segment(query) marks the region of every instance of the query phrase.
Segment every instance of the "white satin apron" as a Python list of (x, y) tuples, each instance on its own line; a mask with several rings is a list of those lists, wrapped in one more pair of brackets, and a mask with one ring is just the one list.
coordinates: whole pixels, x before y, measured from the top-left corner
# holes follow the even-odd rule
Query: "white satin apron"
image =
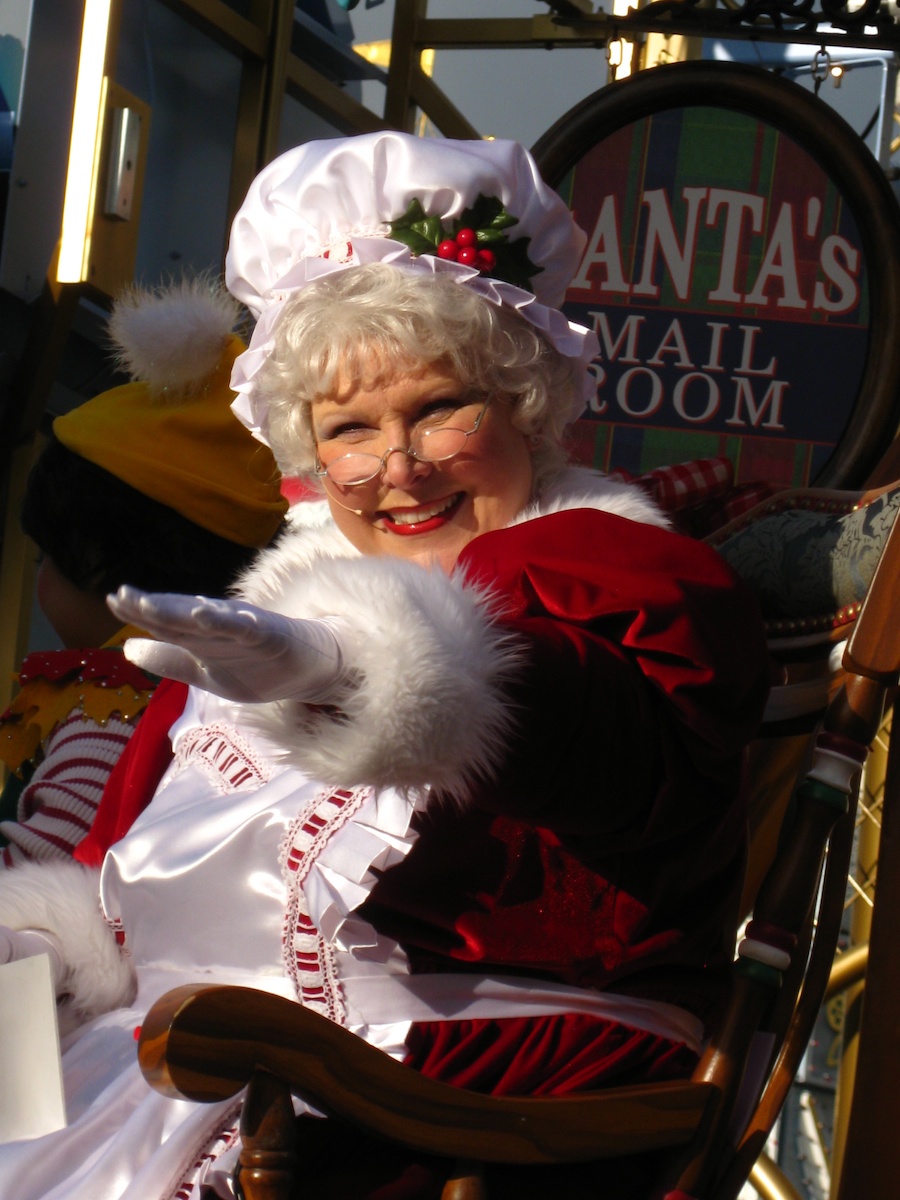
[(101, 908), (133, 961), (138, 983), (136, 1002), (77, 1029), (62, 1045), (68, 1128), (41, 1138), (0, 1145), (0, 1200), (197, 1200), (201, 1183), (231, 1197), (239, 1101), (205, 1105), (167, 1099), (151, 1091), (137, 1066), (135, 1034), (149, 1006), (165, 992), (184, 983), (239, 984), (297, 999), (400, 1058), (411, 1020), (587, 1011), (697, 1045), (700, 1032), (696, 1019), (678, 1009), (536, 981), (454, 975), (411, 978), (403, 951), (355, 914), (381, 872), (402, 859), (415, 841), (410, 826), (416, 803), (394, 791), (328, 789), (279, 764), (275, 749), (238, 725), (234, 705), (192, 690), (184, 715), (171, 731), (176, 757), (151, 804), (106, 856), (101, 873)]

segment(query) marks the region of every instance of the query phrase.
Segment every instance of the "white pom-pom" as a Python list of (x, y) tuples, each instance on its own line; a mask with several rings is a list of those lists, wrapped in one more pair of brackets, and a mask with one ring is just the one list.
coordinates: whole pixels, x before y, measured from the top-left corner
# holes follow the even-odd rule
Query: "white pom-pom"
[(118, 365), (134, 379), (147, 383), (153, 392), (190, 392), (200, 386), (217, 365), (226, 339), (241, 318), (242, 308), (219, 281), (207, 275), (191, 278), (150, 290), (135, 287), (116, 299), (108, 325), (108, 331), (115, 348)]

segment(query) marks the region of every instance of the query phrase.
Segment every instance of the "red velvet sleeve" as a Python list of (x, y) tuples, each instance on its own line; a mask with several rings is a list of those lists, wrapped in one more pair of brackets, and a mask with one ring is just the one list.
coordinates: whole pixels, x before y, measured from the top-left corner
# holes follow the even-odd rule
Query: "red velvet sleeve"
[(657, 827), (644, 831), (653, 840), (670, 836), (687, 814), (669, 800), (693, 795), (693, 815), (732, 802), (738, 789), (741, 751), (757, 729), (768, 686), (768, 668), (763, 627), (755, 598), (712, 548), (687, 537), (595, 510), (566, 511), (477, 538), (463, 551), (459, 568), (497, 597), (501, 623), (527, 645), (527, 667), (511, 697), (518, 714), (518, 732), (495, 788), (485, 788), (485, 805), (571, 830), (628, 830), (637, 816)]

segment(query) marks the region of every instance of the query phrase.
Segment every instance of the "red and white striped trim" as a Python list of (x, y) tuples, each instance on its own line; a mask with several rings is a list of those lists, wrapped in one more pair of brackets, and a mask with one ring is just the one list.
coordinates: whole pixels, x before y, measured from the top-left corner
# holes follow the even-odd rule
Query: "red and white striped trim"
[(288, 894), (288, 903), (284, 928), (283, 947), (286, 970), (294, 985), (296, 994), (301, 1003), (339, 1024), (344, 1024), (345, 1008), (335, 967), (333, 947), (321, 935), (311, 919), (304, 895), (303, 884), (325, 843), (350, 820), (371, 794), (372, 788), (362, 787), (353, 789), (326, 789), (319, 792), (290, 828), (284, 842), (281, 857), (281, 867)]
[(219, 792), (224, 794), (255, 789), (268, 782), (273, 772), (272, 768), (231, 725), (213, 723), (191, 730), (179, 741), (175, 755), (174, 770), (176, 774), (190, 765), (199, 768)]
[(239, 1114), (243, 1100), (230, 1109), (215, 1132), (183, 1174), (180, 1181), (170, 1195), (170, 1200), (198, 1200), (201, 1194), (200, 1189), (209, 1170), (216, 1160), (233, 1147), (239, 1139)]
[(101, 903), (100, 909), (102, 918), (113, 934), (123, 956), (129, 958), (133, 957), (130, 948), (127, 942), (127, 936), (121, 916), (111, 916), (105, 912)]

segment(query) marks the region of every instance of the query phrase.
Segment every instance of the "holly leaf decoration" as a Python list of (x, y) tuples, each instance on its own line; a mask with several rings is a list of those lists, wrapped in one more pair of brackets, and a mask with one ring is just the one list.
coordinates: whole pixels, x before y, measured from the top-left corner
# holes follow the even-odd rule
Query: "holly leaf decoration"
[(528, 256), (528, 249), (531, 238), (521, 238), (514, 242), (504, 241), (491, 244), (490, 248), (496, 256), (496, 264), (491, 274), (495, 277), (527, 291), (534, 291), (530, 280), (544, 269), (536, 265)]
[(409, 204), (407, 209), (404, 215), (390, 222), (392, 233), (401, 232), (410, 228), (416, 223), (426, 220), (426, 215), (420, 201), (415, 197)]
[(479, 195), (473, 205), (465, 210), (454, 223), (453, 236), (462, 228), (473, 228), (476, 233), (477, 245), (489, 249), (494, 253), (496, 260), (491, 276), (527, 290), (532, 290), (530, 279), (543, 270), (530, 260), (528, 253), (530, 238), (521, 238), (511, 242), (507, 230), (518, 223), (518, 219), (507, 212), (498, 197)]
[(532, 262), (528, 255), (529, 238), (521, 238), (511, 242), (507, 231), (518, 223), (518, 219), (507, 212), (498, 197), (479, 194), (475, 202), (454, 220), (449, 231), (443, 224), (440, 218), (427, 216), (418, 198), (412, 200), (403, 216), (390, 222), (391, 237), (407, 246), (413, 255), (434, 254), (442, 241), (454, 239), (461, 229), (475, 230), (477, 246), (493, 251), (496, 266), (488, 273), (493, 277), (529, 291), (533, 290), (530, 283), (531, 278), (543, 269)]
[(461, 228), (473, 228), (476, 232), (501, 231), (518, 223), (518, 219), (506, 212), (498, 197), (487, 197), (480, 193), (473, 205), (465, 210), (454, 224), (454, 234)]
[(410, 203), (404, 215), (390, 223), (391, 237), (395, 240), (407, 245), (413, 255), (434, 254), (437, 246), (445, 236), (440, 218), (427, 216), (419, 200), (415, 197)]

